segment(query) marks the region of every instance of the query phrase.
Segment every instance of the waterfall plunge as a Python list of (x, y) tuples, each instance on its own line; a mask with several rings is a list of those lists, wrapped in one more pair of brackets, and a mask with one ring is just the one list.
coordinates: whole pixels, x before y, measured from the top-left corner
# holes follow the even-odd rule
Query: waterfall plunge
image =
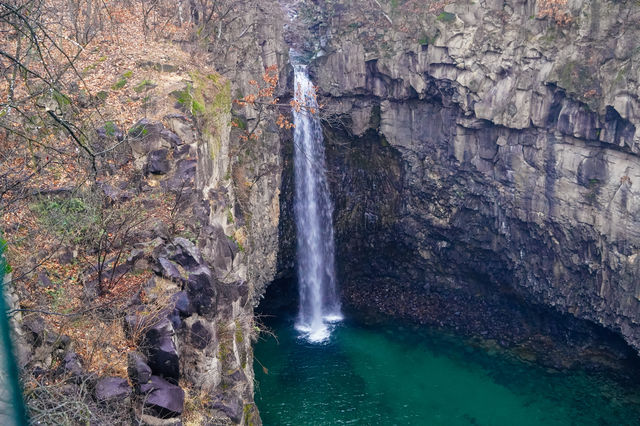
[(308, 109), (318, 109), (313, 86), (307, 75), (306, 67), (297, 64), (295, 68), (295, 98), (297, 102), (306, 107), (293, 109), (295, 129), (294, 133), (295, 191), (294, 209), (297, 231), (297, 268), (300, 303), (296, 327), (310, 342), (321, 342), (329, 338), (330, 332), (330, 324), (341, 320), (340, 306), (336, 291), (336, 281), (334, 259), (335, 254), (332, 215), (333, 207), (326, 177), (324, 151), (322, 131), (318, 117)]

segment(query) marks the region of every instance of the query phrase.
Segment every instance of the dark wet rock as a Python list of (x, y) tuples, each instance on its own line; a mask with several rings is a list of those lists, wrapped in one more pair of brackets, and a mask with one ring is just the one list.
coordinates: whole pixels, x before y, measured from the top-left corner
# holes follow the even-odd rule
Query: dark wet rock
[(183, 141), (174, 133), (168, 129), (164, 129), (160, 132), (160, 136), (165, 140), (169, 142), (175, 147), (177, 147), (183, 145)]
[(235, 382), (241, 382), (245, 380), (246, 380), (246, 376), (243, 370), (241, 369), (237, 369), (227, 376), (230, 381)]
[(145, 172), (158, 175), (163, 175), (168, 173), (171, 167), (168, 158), (168, 149), (160, 149), (152, 151), (148, 154), (148, 158)]
[(155, 138), (159, 136), (164, 127), (161, 122), (154, 122), (145, 118), (143, 118), (136, 123), (129, 131), (129, 136), (133, 138), (142, 139), (146, 139), (150, 140)]
[(150, 379), (152, 374), (152, 370), (147, 363), (147, 359), (141, 353), (137, 352), (129, 352), (127, 358), (128, 364), (127, 368), (128, 374), (132, 382), (137, 385), (147, 383)]
[(178, 237), (173, 240), (173, 253), (169, 256), (170, 260), (174, 261), (186, 269), (194, 268), (203, 263), (202, 260), (199, 249), (190, 241), (182, 237)]
[(44, 339), (43, 344), (49, 347), (53, 350), (58, 349), (63, 349), (67, 347), (72, 342), (68, 336), (47, 330), (44, 334)]
[(110, 402), (123, 400), (129, 396), (131, 392), (131, 389), (126, 379), (118, 377), (106, 377), (98, 380), (95, 387), (95, 397), (98, 402)]
[(82, 361), (79, 355), (74, 352), (67, 352), (62, 361), (60, 366), (57, 371), (58, 375), (71, 378), (77, 381), (79, 381), (84, 377), (86, 373), (82, 364)]
[[(182, 197), (186, 197), (191, 193), (194, 181), (196, 170), (196, 160), (189, 160), (185, 159), (177, 162), (175, 167), (175, 171), (173, 175), (163, 183), (168, 190), (180, 193)], [(175, 155), (180, 155), (179, 153)]]
[(181, 274), (176, 265), (166, 258), (161, 257), (157, 260), (161, 268), (161, 274), (165, 277), (172, 280), (179, 281), (183, 279)]
[(175, 331), (171, 321), (165, 318), (158, 323), (152, 326), (146, 333), (144, 346), (148, 354), (148, 364), (155, 375), (159, 375), (177, 382), (180, 376), (179, 371), (179, 355), (174, 341), (175, 335)]
[(44, 342), (44, 335), (46, 331), (46, 324), (45, 320), (41, 317), (37, 315), (28, 315), (23, 320), (23, 327), (26, 332), (25, 336), (28, 342), (35, 346), (40, 345)]
[(53, 288), (54, 287), (46, 272), (43, 271), (38, 274), (38, 277), (39, 285), (43, 287)]
[(201, 266), (191, 271), (188, 278), (186, 288), (187, 293), (191, 301), (192, 305), (198, 314), (209, 317), (215, 315), (217, 306), (217, 292), (218, 282), (212, 276), (211, 270), (205, 266)]
[(132, 150), (136, 166), (139, 170), (147, 168), (147, 158), (152, 152), (156, 152), (154, 162), (152, 169), (158, 171), (163, 171), (166, 165), (163, 160), (163, 154), (156, 151), (169, 150), (173, 145), (172, 138), (162, 124), (163, 123), (151, 121), (145, 118), (136, 123), (129, 131), (129, 140)]
[(190, 328), (189, 339), (190, 344), (195, 348), (201, 350), (206, 348), (211, 342), (213, 338), (213, 334), (202, 321), (197, 321), (192, 324)]
[(144, 249), (138, 248), (134, 248), (130, 253), (128, 257), (127, 258), (127, 263), (131, 265), (132, 265), (136, 264), (139, 260), (143, 259), (145, 255), (145, 253)]
[(140, 392), (145, 396), (144, 405), (155, 414), (161, 417), (174, 417), (178, 416), (182, 413), (184, 405), (184, 399), (185, 395), (183, 390), (178, 386), (173, 384), (162, 378), (154, 375), (149, 382), (140, 386)]
[(179, 315), (183, 317), (187, 317), (193, 314), (194, 310), (187, 292), (181, 291), (172, 296), (173, 301), (175, 310), (178, 311)]

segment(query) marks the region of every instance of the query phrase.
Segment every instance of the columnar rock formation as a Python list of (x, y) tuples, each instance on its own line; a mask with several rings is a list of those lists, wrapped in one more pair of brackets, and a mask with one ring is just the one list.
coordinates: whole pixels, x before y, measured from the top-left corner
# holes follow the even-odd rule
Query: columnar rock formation
[[(550, 18), (538, 18), (540, 6), (533, 2), (506, 1), (440, 5), (435, 11), (402, 9), (414, 2), (399, 2), (398, 8), (372, 9), (359, 2), (338, 7), (327, 1), (318, 3), (317, 40), (311, 69), (324, 101), (336, 200), (338, 236), (344, 282), (388, 285), (433, 297), (470, 297), (474, 294), (508, 293), (528, 304), (546, 305), (618, 332), (634, 347), (640, 350), (640, 222), (640, 131), (639, 68), (640, 9), (635, 2), (576, 1), (566, 6), (573, 22), (561, 26)], [(357, 305), (367, 305), (360, 287)], [(429, 308), (407, 305), (407, 311)]]

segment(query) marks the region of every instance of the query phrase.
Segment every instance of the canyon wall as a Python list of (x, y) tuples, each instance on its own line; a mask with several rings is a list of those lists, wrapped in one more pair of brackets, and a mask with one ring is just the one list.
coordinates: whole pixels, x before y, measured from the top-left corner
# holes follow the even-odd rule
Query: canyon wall
[[(324, 2), (299, 4), (299, 16), (308, 20), (310, 35), (298, 43), (310, 53), (312, 74), (322, 100), (332, 187), (336, 205), (335, 218), (344, 295), (355, 307), (368, 307), (440, 325), (465, 326), (498, 339), (513, 334), (518, 341), (521, 314), (494, 300), (499, 295), (518, 304), (549, 307), (558, 317), (584, 319), (622, 335), (636, 350), (640, 348), (640, 189), (640, 104), (638, 87), (640, 79), (640, 7), (637, 2), (573, 1), (562, 7), (571, 22), (562, 23), (541, 13), (544, 3), (527, 1), (456, 2), (417, 6), (416, 2)], [(290, 258), (293, 231), (283, 210), (281, 258)], [(479, 323), (494, 324), (495, 336)], [(283, 189), (292, 184), (286, 172)], [(544, 323), (542, 329), (552, 329), (554, 324)]]

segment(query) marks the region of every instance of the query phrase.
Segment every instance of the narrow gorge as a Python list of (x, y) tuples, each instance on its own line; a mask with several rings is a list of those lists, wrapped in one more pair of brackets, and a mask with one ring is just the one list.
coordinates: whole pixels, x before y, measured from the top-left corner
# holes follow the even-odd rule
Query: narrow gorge
[[(168, 213), (152, 214), (135, 233), (135, 242), (102, 259), (113, 275), (132, 273), (139, 288), (113, 313), (100, 305), (97, 312), (115, 317), (127, 366), (85, 374), (97, 348), (84, 355), (59, 324), (31, 314), (30, 293), (17, 287), (8, 291), (21, 367), (33, 377), (70, 377), (72, 391), (89, 386), (92, 404), (102, 408), (101, 391), (111, 413), (128, 412), (121, 424), (340, 424), (636, 424), (640, 411), (640, 7), (638, 0), (455, 0), (433, 1), (401, 0), (261, 0), (232, 2), (209, 16), (218, 26), (203, 27), (158, 59), (152, 45), (135, 59), (135, 71), (151, 69), (126, 102), (145, 105), (127, 129), (103, 124), (95, 140), (127, 147), (123, 162), (104, 160), (105, 176), (123, 176), (116, 186), (94, 179), (107, 207), (139, 199), (142, 212), (168, 206)], [(78, 288), (83, 300), (103, 300), (102, 273), (85, 267)], [(28, 272), (56, 305), (62, 304), (46, 273)], [(21, 242), (20, 226), (4, 223), (10, 246)], [(71, 198), (75, 191), (46, 188), (35, 193)], [(206, 18), (191, 6), (189, 20), (195, 27)], [(63, 248), (77, 265), (77, 242)], [(87, 73), (108, 60), (95, 58)], [(45, 110), (54, 118), (61, 107)], [(60, 317), (77, 315), (71, 308)]]

